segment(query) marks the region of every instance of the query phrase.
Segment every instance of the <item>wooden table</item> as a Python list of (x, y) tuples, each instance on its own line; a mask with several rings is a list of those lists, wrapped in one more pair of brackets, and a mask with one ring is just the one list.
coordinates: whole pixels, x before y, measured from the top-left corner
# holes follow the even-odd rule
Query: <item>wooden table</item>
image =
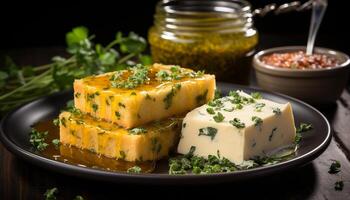
[[(231, 199), (235, 197), (261, 199), (350, 199), (350, 94), (348, 89), (343, 92), (340, 100), (337, 101), (336, 104), (318, 109), (327, 117), (331, 124), (334, 136), (330, 145), (326, 151), (318, 158), (306, 166), (271, 176), (268, 176), (245, 182), (210, 185), (186, 186), (136, 185), (121, 185), (112, 183), (92, 181), (64, 175), (45, 170), (18, 159), (0, 144), (0, 199), (42, 199), (44, 193), (48, 188), (57, 187), (59, 190), (59, 199), (73, 199), (77, 194), (81, 195), (86, 199), (118, 199), (122, 196), (146, 198), (145, 197), (166, 199), (171, 198), (184, 198), (194, 195), (197, 197), (205, 197)], [(328, 174), (328, 169), (331, 163), (331, 159), (335, 159), (340, 161), (342, 166), (341, 174), (335, 175)], [(334, 188), (334, 183), (342, 178), (344, 185), (343, 191), (336, 191)], [(53, 56), (61, 50), (53, 50)], [(33, 57), (27, 58), (33, 63)], [(42, 57), (35, 61), (42, 60)], [(37, 51), (38, 54), (43, 51)]]

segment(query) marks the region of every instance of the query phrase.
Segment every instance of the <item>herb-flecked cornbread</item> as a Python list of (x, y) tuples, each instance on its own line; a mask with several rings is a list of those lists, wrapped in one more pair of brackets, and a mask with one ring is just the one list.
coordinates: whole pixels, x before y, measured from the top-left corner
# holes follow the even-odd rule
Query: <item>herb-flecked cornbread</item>
[(133, 128), (148, 123), (152, 121), (164, 119), (171, 116), (187, 112), (212, 100), (215, 92), (215, 76), (206, 74), (177, 66), (168, 65), (155, 64), (151, 66), (146, 66), (138, 65), (127, 70), (118, 71), (95, 76), (92, 76), (74, 81), (74, 99), (75, 107), (81, 110), (82, 112), (87, 113), (94, 117), (115, 123), (125, 128)]

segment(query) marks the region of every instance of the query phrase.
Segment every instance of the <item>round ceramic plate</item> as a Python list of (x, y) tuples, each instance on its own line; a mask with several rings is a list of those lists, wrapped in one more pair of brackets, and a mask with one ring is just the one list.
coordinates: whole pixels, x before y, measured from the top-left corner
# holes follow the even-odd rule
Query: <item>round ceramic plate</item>
[(168, 175), (167, 160), (158, 162), (155, 172), (148, 174), (132, 174), (115, 172), (76, 166), (53, 160), (43, 157), (33, 152), (29, 140), (29, 133), (31, 129), (31, 125), (43, 120), (53, 118), (57, 116), (68, 100), (72, 99), (72, 92), (67, 92), (59, 93), (39, 99), (22, 106), (5, 116), (1, 123), (1, 128), (0, 139), (7, 148), (16, 155), (36, 165), (64, 174), (83, 177), (93, 179), (123, 183), (160, 184), (185, 184), (214, 183), (232, 181), (238, 181), (279, 172), (304, 165), (319, 156), (327, 147), (331, 140), (331, 135), (330, 126), (327, 120), (319, 111), (305, 103), (290, 97), (279, 94), (267, 92), (258, 89), (230, 84), (218, 84), (219, 89), (225, 94), (232, 90), (242, 90), (248, 93), (255, 92), (260, 92), (264, 98), (277, 102), (282, 103), (290, 102), (292, 105), (296, 124), (305, 122), (313, 124), (313, 130), (305, 133), (301, 142), (295, 158), (274, 165), (261, 167), (247, 170), (228, 173), (224, 173), (203, 175)]

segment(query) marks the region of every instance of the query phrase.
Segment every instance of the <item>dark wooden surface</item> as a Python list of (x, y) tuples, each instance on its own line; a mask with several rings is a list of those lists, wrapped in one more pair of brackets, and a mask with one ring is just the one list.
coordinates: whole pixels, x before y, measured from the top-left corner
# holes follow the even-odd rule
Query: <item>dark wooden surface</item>
[[(194, 195), (197, 197), (203, 197), (232, 199), (239, 196), (239, 199), (288, 199), (350, 199), (350, 95), (349, 90), (344, 90), (341, 99), (334, 104), (320, 108), (321, 112), (326, 115), (331, 124), (334, 136), (330, 145), (326, 151), (318, 158), (311, 163), (303, 167), (291, 170), (280, 174), (259, 178), (249, 181), (237, 183), (229, 183), (213, 185), (182, 186), (140, 185), (122, 185), (104, 182), (97, 182), (64, 175), (48, 171), (23, 161), (17, 158), (3, 147), (0, 142), (0, 199), (43, 199), (43, 195), (47, 188), (57, 187), (59, 191), (58, 199), (73, 199), (77, 194), (81, 195), (86, 199), (117, 199), (123, 196), (132, 197), (143, 197), (168, 199), (171, 198), (184, 198)], [(337, 175), (332, 175), (327, 172), (332, 158), (340, 161), (342, 165), (341, 173)], [(20, 54), (16, 54), (17, 58), (23, 58), (22, 62), (27, 63), (29, 62), (34, 63), (42, 62), (43, 57), (33, 56), (29, 57), (27, 56), (21, 57)], [(342, 179), (345, 185), (342, 192), (334, 190), (334, 182)], [(37, 49), (34, 54), (41, 54), (42, 50)], [(54, 50), (51, 51), (53, 55), (62, 50)], [(27, 52), (22, 55), (29, 55)]]

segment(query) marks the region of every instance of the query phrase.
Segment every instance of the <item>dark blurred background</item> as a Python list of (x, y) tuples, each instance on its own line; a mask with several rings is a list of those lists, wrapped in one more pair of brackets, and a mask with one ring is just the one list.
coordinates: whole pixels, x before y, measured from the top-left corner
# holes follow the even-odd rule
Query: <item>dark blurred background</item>
[[(69, 31), (72, 27), (83, 25), (89, 28), (91, 32), (97, 36), (96, 40), (102, 43), (106, 43), (114, 38), (115, 33), (120, 30), (124, 32), (133, 31), (146, 37), (148, 28), (152, 25), (153, 21), (154, 8), (157, 0), (143, 0), (138, 1), (134, 0), (110, 1), (72, 1), (68, 2), (62, 1), (48, 1), (42, 2), (30, 1), (22, 2), (18, 0), (13, 0), (9, 5), (2, 6), (0, 27), (1, 31), (0, 44), (0, 53), (5, 54), (14, 54), (13, 52), (19, 49), (35, 49), (39, 47), (64, 47), (65, 43), (65, 33)], [(271, 14), (262, 18), (258, 17), (255, 18), (256, 27), (261, 35), (260, 46), (266, 47), (282, 45), (306, 44), (308, 30), (310, 19), (310, 11), (300, 13), (294, 12), (277, 16)], [(320, 29), (316, 44), (319, 46), (329, 47), (343, 51), (349, 54), (350, 49), (348, 46), (350, 34), (348, 25), (349, 17), (349, 8), (346, 0), (330, 0), (328, 9)], [(260, 7), (266, 4), (274, 2), (280, 4), (291, 1), (269, 0), (250, 0), (254, 8)]]

